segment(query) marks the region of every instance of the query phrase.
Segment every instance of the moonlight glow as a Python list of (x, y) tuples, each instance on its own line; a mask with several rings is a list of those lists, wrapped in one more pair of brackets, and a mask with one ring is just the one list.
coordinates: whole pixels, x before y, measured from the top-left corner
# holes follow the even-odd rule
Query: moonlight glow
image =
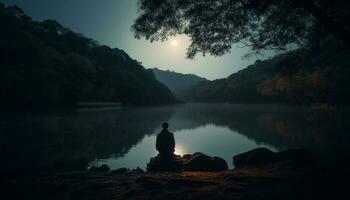
[(174, 40), (171, 41), (171, 45), (174, 47), (178, 46), (178, 41), (174, 39)]
[(173, 152), (177, 155), (182, 155), (180, 156), (184, 155), (184, 149), (180, 146), (176, 145), (175, 152)]

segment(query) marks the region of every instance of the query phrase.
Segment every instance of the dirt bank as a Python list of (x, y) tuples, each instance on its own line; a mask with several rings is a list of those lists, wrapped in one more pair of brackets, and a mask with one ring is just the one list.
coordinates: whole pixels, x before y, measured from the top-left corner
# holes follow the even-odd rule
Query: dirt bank
[(5, 199), (53, 199), (57, 200), (72, 199), (96, 199), (100, 200), (123, 199), (197, 199), (201, 200), (210, 199), (323, 199), (331, 198), (342, 199), (346, 194), (345, 186), (341, 181), (341, 177), (337, 177), (331, 176), (332, 172), (314, 165), (308, 166), (297, 166), (288, 161), (279, 163), (257, 167), (244, 168), (219, 172), (193, 172), (171, 173), (130, 172), (119, 174), (84, 171), (57, 173), (48, 173), (33, 177), (25, 177), (8, 179), (6, 184), (1, 187), (6, 190)]

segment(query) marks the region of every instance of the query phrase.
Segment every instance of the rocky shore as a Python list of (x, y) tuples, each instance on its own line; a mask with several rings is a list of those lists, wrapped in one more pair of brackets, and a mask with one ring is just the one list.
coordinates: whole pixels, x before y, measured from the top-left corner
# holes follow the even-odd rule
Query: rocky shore
[[(110, 171), (108, 166), (103, 166), (86, 171), (81, 171), (54, 173), (44, 173), (34, 177), (20, 177), (8, 179), (6, 184), (2, 186), (6, 199), (87, 199), (109, 200), (114, 199), (198, 199), (202, 200), (209, 199), (335, 199), (343, 199), (346, 195), (346, 185), (339, 176), (335, 177), (333, 172), (325, 169), (312, 162), (308, 162), (304, 159), (286, 159), (286, 154), (281, 155), (268, 153), (264, 150), (258, 149), (234, 158), (234, 162), (245, 162), (249, 161), (249, 165), (243, 164), (238, 168), (232, 170), (216, 171), (193, 171), (171, 172), (145, 172), (141, 169), (129, 170), (124, 168)], [(262, 158), (261, 154), (269, 155), (257, 163), (252, 163), (255, 158)], [(302, 151), (290, 153), (290, 158)], [(278, 156), (272, 156), (273, 160), (267, 158), (272, 155)], [(240, 161), (236, 160), (240, 157)]]

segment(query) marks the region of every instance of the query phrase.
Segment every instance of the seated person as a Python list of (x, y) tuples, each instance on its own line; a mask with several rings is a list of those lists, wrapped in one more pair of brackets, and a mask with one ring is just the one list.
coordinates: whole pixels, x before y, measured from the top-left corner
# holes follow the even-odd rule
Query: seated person
[(168, 131), (168, 123), (163, 123), (162, 126), (162, 131), (157, 135), (156, 142), (156, 149), (157, 149), (159, 153), (156, 157), (152, 157), (147, 165), (147, 170), (150, 171), (177, 171), (175, 172), (181, 171), (183, 167), (182, 162), (181, 156), (178, 156), (174, 154), (175, 150), (175, 142), (174, 135)]
[(162, 125), (163, 130), (157, 135), (156, 142), (156, 148), (159, 153), (160, 158), (169, 158), (169, 159), (174, 157), (175, 147), (175, 141), (173, 133), (169, 132), (168, 129), (169, 124), (165, 122)]

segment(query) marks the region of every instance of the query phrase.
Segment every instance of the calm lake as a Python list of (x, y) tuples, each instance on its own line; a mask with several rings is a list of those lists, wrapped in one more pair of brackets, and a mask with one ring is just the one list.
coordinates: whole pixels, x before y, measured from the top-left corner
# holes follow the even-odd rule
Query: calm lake
[(37, 171), (83, 169), (95, 165), (107, 164), (113, 169), (122, 167), (133, 168), (139, 167), (144, 169), (151, 156), (157, 155), (155, 148), (155, 138), (160, 129), (161, 123), (167, 121), (170, 125), (169, 130), (174, 133), (176, 144), (176, 153), (181, 155), (189, 153), (202, 152), (211, 156), (220, 156), (226, 160), (230, 168), (234, 167), (231, 160), (233, 156), (257, 147), (265, 147), (275, 151), (291, 148), (306, 148), (313, 152), (321, 162), (341, 162), (350, 155), (350, 108), (340, 108), (333, 110), (320, 110), (303, 107), (268, 105), (205, 104), (184, 104), (168, 106), (140, 108), (118, 108), (81, 110), (73, 112), (14, 116), (3, 116), (0, 120), (0, 142), (1, 170), (9, 171)]

